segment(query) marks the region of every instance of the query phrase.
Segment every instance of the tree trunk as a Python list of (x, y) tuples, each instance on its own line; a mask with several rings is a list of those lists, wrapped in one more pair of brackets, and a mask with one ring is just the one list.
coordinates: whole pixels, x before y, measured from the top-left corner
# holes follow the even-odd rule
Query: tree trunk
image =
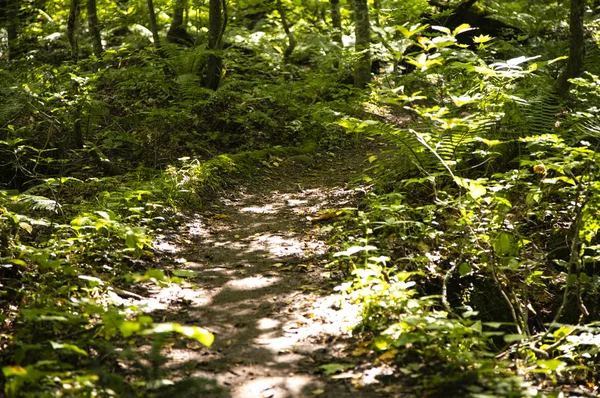
[(18, 38), (19, 28), (20, 24), (19, 13), (20, 4), (18, 0), (8, 0), (5, 4), (6, 9), (7, 25), (7, 31), (8, 49), (9, 59), (13, 60), (19, 58), (19, 47), (17, 42)]
[(366, 88), (371, 79), (370, 40), (370, 30), (369, 13), (367, 0), (354, 0), (355, 42), (355, 50), (358, 57), (355, 63), (354, 74), (354, 86), (360, 88)]
[(221, 77), (222, 69), (222, 57), (217, 53), (221, 47), (221, 41), (225, 30), (227, 19), (226, 0), (210, 0), (209, 5), (209, 21), (208, 44), (208, 49), (212, 51), (208, 58), (207, 69), (206, 76), (203, 83), (204, 87), (214, 90), (218, 89)]
[(332, 25), (333, 30), (332, 37), (333, 41), (337, 43), (343, 48), (342, 31), (342, 24), (341, 13), (340, 9), (339, 0), (330, 0), (331, 13)]
[(567, 96), (571, 84), (568, 80), (579, 76), (583, 70), (584, 58), (585, 54), (584, 47), (584, 17), (586, 4), (585, 0), (571, 0), (570, 13), (570, 49), (569, 56), (566, 68), (558, 79), (558, 92), (560, 96), (565, 97)]
[(78, 22), (80, 10), (80, 0), (71, 0), (69, 16), (67, 24), (67, 34), (68, 38), (71, 48), (71, 55), (72, 59), (77, 60), (78, 58), (78, 37), (77, 39)]
[(288, 45), (284, 51), (283, 57), (285, 62), (289, 62), (289, 60), (295, 48), (297, 43), (295, 37), (295, 36), (291, 30), (291, 27), (287, 19), (285, 11), (282, 4), (281, 0), (277, 0), (277, 5), (276, 3), (277, 10), (280, 15), (281, 21), (285, 32), (288, 38)]
[(147, 0), (147, 4), (149, 15), (150, 21), (150, 25), (155, 48), (160, 48), (160, 40), (158, 31), (158, 27), (156, 15), (155, 10), (153, 3), (153, 0)]
[(88, 20), (89, 28), (92, 39), (94, 54), (99, 58), (102, 56), (103, 50), (100, 33), (100, 29), (99, 22), (97, 14), (97, 9), (96, 0), (87, 0), (87, 6)]
[(167, 39), (174, 43), (186, 45), (190, 45), (194, 42), (191, 37), (186, 30), (184, 24), (184, 12), (187, 6), (187, 0), (175, 0), (173, 11), (173, 15), (170, 28), (167, 34)]

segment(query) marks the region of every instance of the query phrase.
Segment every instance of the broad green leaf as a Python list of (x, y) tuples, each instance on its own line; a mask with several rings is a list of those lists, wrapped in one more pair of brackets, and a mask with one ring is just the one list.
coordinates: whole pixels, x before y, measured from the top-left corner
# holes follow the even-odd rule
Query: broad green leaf
[(472, 269), (471, 265), (470, 265), (466, 263), (462, 263), (459, 267), (459, 272), (460, 276), (464, 276), (470, 273), (471, 273)]
[(513, 248), (513, 243), (514, 241), (512, 235), (505, 232), (500, 232), (497, 236), (493, 244), (493, 248), (497, 255), (501, 256), (505, 256), (511, 253)]
[(214, 335), (210, 332), (205, 329), (195, 326), (188, 326), (176, 325), (174, 329), (176, 333), (177, 332), (189, 338), (193, 338), (205, 346), (210, 347), (214, 341)]
[(96, 214), (100, 215), (103, 218), (107, 220), (110, 220), (111, 218), (109, 214), (105, 211), (96, 211)]
[(152, 327), (143, 331), (143, 334), (156, 334), (172, 332), (178, 333), (186, 337), (194, 339), (205, 346), (210, 347), (214, 341), (214, 335), (207, 330), (196, 326), (186, 326), (175, 323), (160, 323), (152, 325)]
[(445, 33), (449, 35), (451, 34), (451, 30), (449, 28), (441, 26), (431, 26), (431, 29)]
[(141, 330), (141, 325), (139, 322), (133, 321), (124, 321), (119, 325), (119, 329), (124, 337), (128, 337)]
[(31, 234), (33, 230), (32, 226), (29, 224), (24, 222), (20, 222), (19, 225), (20, 227), (26, 231)]
[(9, 366), (1, 368), (5, 377), (17, 376), (20, 377), (26, 376), (28, 373), (27, 369), (24, 368), (20, 366)]
[(173, 275), (180, 277), (187, 278), (192, 278), (197, 276), (198, 274), (197, 272), (192, 270), (178, 269), (179, 270), (174, 270), (172, 271)]
[(456, 36), (456, 35), (469, 31), (474, 30), (469, 24), (463, 23), (453, 30), (452, 35)]
[(511, 343), (525, 340), (527, 337), (526, 335), (516, 334), (508, 334), (504, 336), (504, 341), (508, 343)]
[(574, 329), (575, 328), (564, 326), (562, 326), (551, 334), (557, 339), (559, 339), (570, 334)]
[(135, 249), (138, 248), (138, 244), (139, 240), (138, 236), (132, 229), (128, 229), (125, 236), (126, 240), (126, 246), (131, 249)]
[(150, 279), (155, 279), (159, 281), (162, 281), (166, 279), (166, 277), (164, 271), (157, 269), (150, 269), (145, 272), (144, 276)]
[(10, 259), (7, 261), (15, 265), (23, 266), (27, 266), (27, 264), (24, 260), (18, 259)]
[(90, 220), (88, 217), (82, 216), (83, 217), (78, 217), (72, 220), (70, 223), (73, 226), (80, 226), (89, 225), (91, 221)]
[(320, 365), (317, 369), (322, 370), (325, 375), (332, 375), (338, 373), (343, 372), (356, 366), (353, 364), (351, 364), (329, 363), (331, 364)]
[(547, 369), (551, 371), (557, 371), (565, 367), (566, 363), (557, 359), (551, 359), (547, 360), (538, 360), (536, 364), (542, 368)]
[(470, 196), (474, 199), (477, 199), (482, 196), (486, 194), (487, 190), (484, 186), (473, 181), (472, 180), (469, 184), (469, 192)]
[(66, 343), (60, 343), (52, 341), (50, 341), (52, 348), (56, 350), (61, 350), (59, 349), (70, 351), (83, 356), (88, 356), (88, 353), (82, 349), (75, 345)]

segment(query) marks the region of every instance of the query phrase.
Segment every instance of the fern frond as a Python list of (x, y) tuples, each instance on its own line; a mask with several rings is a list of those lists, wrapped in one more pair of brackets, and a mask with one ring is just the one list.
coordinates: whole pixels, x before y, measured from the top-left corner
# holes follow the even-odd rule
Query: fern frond
[(171, 46), (165, 46), (165, 52), (167, 56), (167, 63), (173, 72), (178, 76), (189, 74), (190, 75), (199, 75), (201, 70), (205, 67), (208, 56), (213, 52), (207, 49), (206, 45), (201, 45), (185, 50), (183, 50), (177, 47)]
[(17, 196), (12, 198), (12, 202), (20, 211), (27, 210), (53, 211), (60, 207), (60, 206), (56, 201), (43, 196), (34, 195), (26, 194), (21, 194)]
[(523, 130), (526, 135), (536, 135), (547, 134), (553, 131), (557, 119), (557, 115), (560, 108), (560, 104), (557, 95), (551, 92), (537, 96), (525, 102), (518, 104), (522, 113), (524, 123), (523, 126)]

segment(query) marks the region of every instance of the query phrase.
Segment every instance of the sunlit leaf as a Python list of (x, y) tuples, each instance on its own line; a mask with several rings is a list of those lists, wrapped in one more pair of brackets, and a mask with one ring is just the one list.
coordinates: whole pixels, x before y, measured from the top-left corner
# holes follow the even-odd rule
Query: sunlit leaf
[(184, 278), (192, 278), (197, 276), (198, 274), (198, 272), (192, 270), (178, 269), (172, 271), (173, 275)]
[(353, 246), (344, 251), (335, 253), (333, 257), (347, 256), (351, 256), (357, 253), (364, 251), (376, 250), (378, 248), (377, 247), (369, 245), (365, 246)]
[(28, 373), (27, 369), (24, 368), (20, 366), (9, 366), (1, 368), (5, 377), (19, 376), (20, 377), (26, 376)]
[(75, 345), (66, 343), (59, 343), (51, 341), (50, 342), (50, 343), (53, 349), (58, 350), (65, 350), (70, 351), (83, 356), (88, 356), (88, 353), (82, 349)]
[(492, 40), (493, 39), (491, 36), (487, 35), (481, 35), (473, 37), (473, 42), (476, 44), (480, 44), (488, 42)]
[(472, 28), (469, 24), (464, 23), (460, 25), (453, 30), (452, 35), (456, 36), (456, 35), (467, 32), (473, 30), (477, 29), (476, 28)]

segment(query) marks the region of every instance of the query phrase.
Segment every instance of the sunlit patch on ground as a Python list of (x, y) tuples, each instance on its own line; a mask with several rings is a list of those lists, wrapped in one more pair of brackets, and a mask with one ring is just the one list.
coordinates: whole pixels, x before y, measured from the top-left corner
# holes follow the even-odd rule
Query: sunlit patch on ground
[(224, 287), (237, 290), (249, 290), (267, 287), (268, 286), (278, 281), (280, 279), (275, 277), (269, 278), (265, 278), (261, 276), (255, 276), (242, 279), (233, 280), (227, 283)]
[[(156, 245), (166, 253), (175, 254), (180, 258), (173, 262), (173, 270), (182, 269), (193, 271), (193, 277), (185, 278), (184, 284), (148, 289), (147, 309), (169, 314), (177, 321), (202, 326), (215, 333), (215, 343), (209, 348), (191, 345), (170, 348), (168, 368), (185, 370), (186, 376), (211, 378), (226, 388), (231, 398), (277, 398), (321, 395), (324, 390), (328, 397), (349, 397), (355, 394), (351, 384), (344, 382), (331, 383), (329, 378), (313, 371), (325, 361), (338, 361), (346, 357), (344, 339), (350, 335), (350, 329), (359, 322), (359, 307), (343, 301), (339, 296), (319, 294), (330, 292), (331, 285), (325, 286), (321, 273), (328, 247), (311, 217), (326, 209), (355, 206), (355, 192), (344, 186), (350, 177), (338, 170), (313, 177), (306, 176), (302, 183), (290, 184), (286, 176), (270, 179), (262, 190), (259, 183), (222, 201), (222, 206), (205, 216), (197, 216), (185, 226), (186, 236), (166, 236)], [(355, 169), (359, 170), (360, 160), (355, 157), (349, 159)], [(362, 377), (357, 372), (350, 377)]]

